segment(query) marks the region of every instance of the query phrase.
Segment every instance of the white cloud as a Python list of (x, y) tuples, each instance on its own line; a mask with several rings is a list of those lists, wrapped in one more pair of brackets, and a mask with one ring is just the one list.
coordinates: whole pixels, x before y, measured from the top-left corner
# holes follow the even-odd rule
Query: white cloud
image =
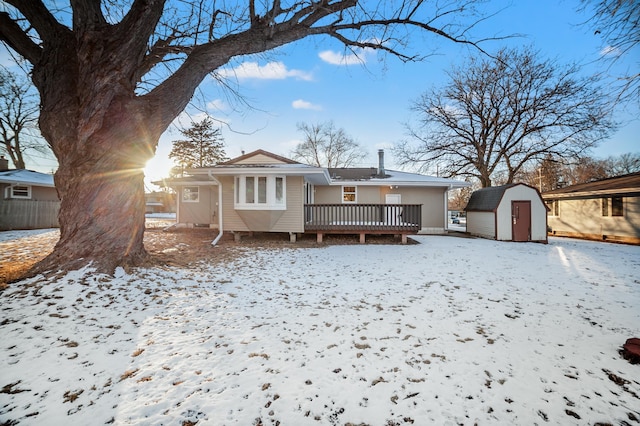
[(222, 111), (227, 109), (227, 105), (220, 99), (216, 99), (207, 103), (206, 106), (207, 111)]
[(292, 102), (292, 105), (294, 109), (299, 109), (316, 110), (320, 110), (323, 108), (319, 105), (316, 105), (310, 102), (300, 99), (299, 99)]
[(605, 46), (602, 50), (601, 48), (600, 55), (603, 56), (619, 56), (621, 55), (621, 51), (617, 48), (612, 46)]
[(370, 48), (360, 48), (355, 50), (349, 54), (345, 54), (342, 52), (338, 52), (330, 50), (326, 50), (319, 53), (319, 57), (326, 62), (333, 65), (340, 65), (342, 66), (358, 64), (365, 64), (369, 56), (375, 55), (375, 50)]
[(270, 62), (264, 65), (260, 65), (256, 62), (245, 62), (232, 69), (223, 69), (218, 73), (224, 77), (235, 77), (238, 79), (256, 79), (279, 80), (289, 78), (294, 78), (300, 80), (310, 81), (313, 77), (312, 74), (301, 70), (292, 69), (288, 69), (284, 63), (280, 62)]

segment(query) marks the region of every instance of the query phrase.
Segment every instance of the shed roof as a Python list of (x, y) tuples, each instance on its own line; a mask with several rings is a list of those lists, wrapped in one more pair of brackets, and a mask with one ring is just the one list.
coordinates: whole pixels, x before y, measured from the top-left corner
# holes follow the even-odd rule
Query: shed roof
[(499, 205), (506, 190), (517, 185), (518, 184), (506, 184), (508, 185), (484, 188), (473, 192), (465, 209), (467, 211), (495, 211)]
[(542, 196), (546, 199), (569, 198), (586, 198), (590, 196), (615, 195), (619, 195), (640, 194), (640, 172), (628, 174), (619, 176), (570, 186), (546, 192)]

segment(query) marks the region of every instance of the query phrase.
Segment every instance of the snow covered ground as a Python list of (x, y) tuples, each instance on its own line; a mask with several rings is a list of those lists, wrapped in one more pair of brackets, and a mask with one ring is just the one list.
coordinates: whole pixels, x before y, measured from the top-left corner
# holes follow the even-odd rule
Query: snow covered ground
[(500, 242), (442, 236), (420, 236), (418, 245), (348, 245), (313, 248), (241, 248), (242, 256), (226, 264), (212, 260), (181, 269), (174, 267), (139, 270), (130, 275), (119, 269), (114, 277), (96, 275), (87, 269), (49, 280), (33, 279), (14, 284), (0, 296), (0, 424), (51, 424), (282, 425), (569, 424), (636, 424), (640, 422), (640, 365), (631, 365), (617, 353), (627, 337), (640, 336), (640, 247), (551, 238), (549, 245)]

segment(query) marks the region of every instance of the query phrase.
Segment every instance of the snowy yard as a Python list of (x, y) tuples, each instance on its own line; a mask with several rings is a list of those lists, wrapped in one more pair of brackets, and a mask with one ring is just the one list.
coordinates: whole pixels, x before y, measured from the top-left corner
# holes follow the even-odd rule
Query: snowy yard
[[(140, 270), (130, 275), (120, 270), (113, 278), (80, 271), (53, 280), (31, 279), (11, 286), (0, 295), (0, 425), (31, 424), (301, 425), (550, 424), (640, 424), (640, 365), (631, 365), (617, 353), (627, 337), (640, 337), (640, 247), (551, 238), (548, 245), (499, 242), (441, 236), (420, 236), (418, 245), (342, 245), (313, 248), (240, 248), (243, 255), (228, 263), (202, 262), (187, 268), (170, 267)], [(213, 257), (225, 247), (211, 248)]]

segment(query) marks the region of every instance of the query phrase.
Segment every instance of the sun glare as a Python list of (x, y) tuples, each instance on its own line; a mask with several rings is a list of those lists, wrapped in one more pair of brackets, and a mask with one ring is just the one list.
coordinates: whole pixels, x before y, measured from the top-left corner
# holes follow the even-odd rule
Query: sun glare
[(146, 163), (145, 167), (143, 170), (145, 177), (149, 179), (160, 179), (168, 176), (172, 165), (169, 159), (163, 158), (154, 157)]

